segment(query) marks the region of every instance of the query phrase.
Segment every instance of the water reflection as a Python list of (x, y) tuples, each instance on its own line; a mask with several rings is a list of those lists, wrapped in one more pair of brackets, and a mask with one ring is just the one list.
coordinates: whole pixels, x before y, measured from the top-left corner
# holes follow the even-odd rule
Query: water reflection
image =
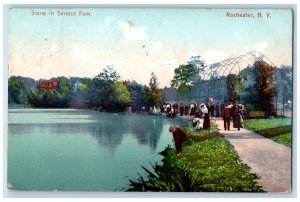
[[(101, 146), (112, 150), (116, 149), (122, 142), (124, 135), (132, 135), (140, 145), (148, 145), (152, 151), (155, 151), (162, 134), (164, 124), (173, 125), (179, 124), (182, 125), (186, 122), (181, 119), (169, 119), (162, 116), (154, 116), (134, 114), (126, 114), (120, 115), (116, 114), (102, 113), (90, 111), (66, 111), (68, 112), (60, 111), (62, 112), (56, 111), (56, 120), (59, 119), (59, 123), (51, 123), (50, 119), (48, 123), (31, 123), (29, 118), (28, 123), (9, 124), (8, 130), (9, 134), (16, 135), (23, 135), (30, 134), (34, 131), (35, 134), (46, 132), (57, 135), (89, 135), (96, 139)], [(69, 123), (71, 119), (82, 120), (80, 123)], [(88, 114), (89, 120), (85, 120)], [(64, 119), (68, 123), (63, 123)], [(42, 112), (40, 116), (44, 116)], [(13, 114), (9, 115), (13, 118)], [(30, 118), (30, 114), (26, 115)], [(71, 112), (72, 116), (69, 116)], [(83, 115), (85, 119), (82, 119)]]

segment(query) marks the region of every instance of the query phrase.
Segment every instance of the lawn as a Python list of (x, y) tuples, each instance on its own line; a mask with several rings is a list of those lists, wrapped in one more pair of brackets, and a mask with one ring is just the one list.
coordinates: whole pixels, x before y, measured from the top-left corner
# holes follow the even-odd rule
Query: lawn
[(244, 121), (245, 125), (248, 129), (256, 131), (259, 130), (273, 128), (280, 126), (292, 125), (291, 124), (291, 118), (274, 118), (270, 119), (245, 119)]
[(277, 142), (287, 145), (289, 147), (291, 147), (292, 143), (292, 134), (290, 133), (284, 133), (284, 134), (273, 137), (272, 139)]
[(265, 137), (270, 138), (275, 141), (277, 142), (288, 146), (291, 147), (292, 141), (292, 133), (291, 118), (275, 118), (271, 119), (245, 119), (244, 122), (246, 128), (250, 130), (254, 131), (260, 134)]
[(189, 125), (186, 129), (189, 136), (187, 141), (184, 146), (180, 156), (176, 157), (174, 149), (168, 146), (160, 155), (164, 156), (161, 166), (157, 164), (153, 166), (155, 172), (151, 172), (144, 168), (148, 175), (146, 178), (141, 177), (136, 181), (130, 181), (130, 188), (126, 191), (154, 191), (187, 192), (193, 191), (202, 192), (261, 192), (263, 191), (256, 181), (256, 175), (250, 173), (248, 166), (242, 163), (232, 145), (219, 133), (215, 127), (210, 131), (208, 130), (203, 130), (198, 132), (194, 131)]

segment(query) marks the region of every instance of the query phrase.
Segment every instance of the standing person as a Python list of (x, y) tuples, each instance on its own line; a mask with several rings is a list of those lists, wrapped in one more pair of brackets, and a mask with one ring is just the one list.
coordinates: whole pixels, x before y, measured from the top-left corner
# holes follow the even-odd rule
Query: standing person
[(160, 107), (160, 112), (163, 113), (164, 112), (164, 108), (162, 104)]
[(217, 117), (217, 104), (215, 102), (213, 105), (214, 109), (214, 113), (213, 111), (214, 117)]
[(195, 108), (194, 104), (191, 104), (190, 107), (190, 115), (193, 116), (195, 115)]
[(220, 106), (221, 117), (223, 117), (223, 112), (225, 105), (223, 101)]
[(236, 116), (238, 108), (235, 102), (231, 108), (230, 112), (233, 119), (233, 128), (237, 128), (237, 116)]
[(231, 118), (230, 109), (229, 110), (228, 105), (226, 104), (223, 110), (222, 115), (223, 113), (224, 126), (224, 130), (228, 130), (229, 132), (230, 128), (230, 116)]
[(184, 108), (182, 104), (181, 104), (179, 108), (180, 108), (180, 116), (183, 116), (184, 110)]
[(170, 127), (169, 130), (173, 135), (173, 137), (175, 144), (176, 150), (176, 154), (178, 157), (181, 151), (182, 145), (183, 142), (187, 140), (187, 135), (183, 130), (182, 128), (178, 127)]
[(213, 103), (210, 104), (210, 110), (209, 108), (210, 114), (211, 115), (209, 116), (214, 117), (214, 112), (215, 108)]
[(195, 118), (200, 118), (201, 117), (201, 113), (200, 109), (198, 105), (196, 105), (195, 108)]
[(210, 122), (209, 115), (207, 107), (203, 104), (201, 104), (200, 109), (201, 107), (201, 111), (204, 115), (203, 128), (204, 129), (209, 129), (210, 127)]
[(171, 105), (169, 104), (167, 104), (166, 111), (167, 116), (169, 114), (170, 114), (171, 109)]
[(189, 107), (190, 106), (186, 105), (185, 106), (184, 110), (185, 108), (185, 115), (188, 115)]
[(236, 121), (236, 125), (239, 131), (242, 126), (243, 128), (243, 119), (242, 115), (243, 111), (242, 113), (242, 108), (239, 106), (237, 106), (235, 117)]
[(210, 115), (210, 107), (209, 103), (205, 103), (207, 104), (205, 105), (208, 111), (209, 117)]
[(220, 117), (220, 110), (219, 112), (220, 109), (218, 101), (216, 104), (216, 110), (215, 108), (216, 112), (216, 117)]

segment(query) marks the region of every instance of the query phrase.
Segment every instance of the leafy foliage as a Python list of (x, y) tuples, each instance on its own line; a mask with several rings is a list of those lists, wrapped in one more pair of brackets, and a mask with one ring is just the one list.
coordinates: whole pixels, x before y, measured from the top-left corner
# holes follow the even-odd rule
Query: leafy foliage
[(8, 102), (10, 103), (14, 103), (21, 104), (27, 101), (25, 93), (25, 87), (23, 83), (16, 78), (18, 77), (10, 77), (8, 81)]
[(130, 107), (131, 107), (133, 111), (137, 111), (142, 110), (142, 107), (146, 106), (145, 96), (145, 92), (144, 87), (143, 85), (139, 84), (135, 81), (131, 82), (130, 81), (126, 81), (126, 85), (128, 86), (131, 96)]
[(285, 99), (286, 100), (292, 100), (293, 90), (293, 72), (292, 67), (288, 66), (286, 66), (282, 65), (279, 69), (278, 67), (278, 72), (281, 78), (277, 80), (276, 85), (281, 85), (279, 86), (283, 87), (283, 91)]
[(151, 75), (149, 86), (144, 86), (134, 81), (123, 81), (119, 80), (120, 76), (113, 68), (112, 66), (108, 66), (92, 79), (88, 78), (72, 77), (71, 78), (61, 77), (52, 78), (49, 80), (40, 80), (37, 82), (31, 78), (21, 77), (10, 77), (8, 86), (10, 107), (13, 104), (29, 104), (33, 107), (44, 108), (63, 108), (67, 107), (78, 108), (91, 108), (105, 111), (118, 112), (127, 110), (129, 106), (135, 111), (141, 110), (145, 107), (152, 107), (164, 103), (164, 93), (158, 86), (158, 80), (153, 72)]
[(194, 81), (198, 78), (199, 78), (198, 74), (203, 71), (205, 63), (204, 62), (201, 58), (200, 56), (192, 56), (189, 61), (185, 65), (181, 65), (177, 68), (174, 71), (174, 76), (171, 82), (171, 86), (176, 88), (177, 91), (179, 95), (183, 97), (186, 96), (191, 96), (194, 85)]
[(109, 83), (113, 83), (117, 81), (120, 77), (120, 75), (114, 70), (112, 66), (108, 66), (102, 70), (97, 76), (95, 76), (94, 80), (101, 81)]
[(163, 103), (164, 101), (164, 95), (162, 90), (158, 88), (157, 78), (155, 74), (152, 71), (150, 80), (149, 85), (149, 87), (145, 86), (144, 88), (145, 96), (146, 105), (149, 107), (151, 107), (159, 105)]
[(232, 102), (237, 100), (238, 99), (238, 95), (235, 89), (236, 89), (236, 84), (237, 86), (238, 79), (237, 75), (233, 74), (229, 74), (227, 77), (226, 82), (227, 91), (227, 95), (230, 101), (232, 101)]
[(276, 72), (276, 68), (268, 64), (262, 60), (258, 60), (253, 63), (254, 78), (255, 82), (254, 87), (256, 89), (257, 93), (255, 103), (257, 109), (260, 110), (264, 110), (269, 115), (271, 115), (272, 111), (272, 98), (274, 97), (275, 93), (274, 76)]
[(216, 135), (217, 130), (214, 126), (211, 133), (209, 130), (195, 131), (189, 125), (186, 129), (189, 135), (188, 141), (184, 145), (183, 149), (180, 156), (176, 158), (174, 149), (167, 147), (164, 151), (160, 153), (164, 157), (161, 165), (156, 164), (153, 168), (154, 172), (144, 169), (148, 174), (146, 179), (141, 175), (137, 181), (130, 181), (130, 188), (126, 191), (159, 191), (180, 192), (184, 191), (229, 192), (262, 192), (262, 190), (255, 180), (257, 177), (253, 174), (249, 173), (249, 167), (241, 162), (237, 154), (234, 149), (227, 140), (220, 135)]
[(93, 106), (99, 107), (100, 106), (104, 108), (105, 110), (109, 110), (111, 105), (111, 101), (113, 100), (113, 86), (116, 81), (120, 78), (120, 75), (110, 66), (108, 66), (102, 70), (98, 75), (93, 78), (93, 84), (91, 93), (90, 100), (91, 101)]
[(31, 92), (28, 96), (28, 101), (33, 107), (50, 108), (64, 108), (69, 106), (68, 99), (68, 95), (64, 95), (64, 94), (57, 91), (57, 88), (59, 84), (57, 81), (42, 80), (38, 83), (37, 88), (38, 90), (35, 92)]
[(181, 65), (177, 68), (174, 71), (174, 76), (171, 82), (171, 86), (176, 88), (178, 92), (181, 96), (190, 95), (192, 90), (194, 79), (195, 81), (196, 76), (199, 72), (199, 70), (196, 65), (191, 64), (187, 64), (185, 65)]
[(126, 85), (121, 81), (117, 81), (113, 86), (113, 94), (115, 98), (115, 106), (118, 110), (116, 111), (122, 111), (128, 107), (130, 103), (130, 93)]
[(186, 192), (194, 190), (191, 183), (190, 179), (182, 169), (177, 165), (176, 160), (176, 155), (174, 150), (169, 146), (159, 154), (164, 157), (161, 165), (157, 164), (152, 167), (154, 171), (153, 172), (143, 166), (142, 168), (148, 175), (146, 180), (141, 174), (137, 181), (130, 180), (130, 187), (125, 191), (153, 191), (158, 192), (165, 191), (169, 192), (180, 191), (184, 191)]

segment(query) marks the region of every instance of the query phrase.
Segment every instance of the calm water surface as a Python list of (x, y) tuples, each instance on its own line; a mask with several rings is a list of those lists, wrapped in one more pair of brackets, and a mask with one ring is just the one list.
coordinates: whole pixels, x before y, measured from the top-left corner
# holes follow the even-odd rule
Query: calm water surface
[(119, 114), (103, 113), (87, 110), (57, 109), (10, 109), (8, 117), (8, 179), (9, 187), (15, 190), (29, 190), (88, 191), (113, 191), (128, 187), (129, 179), (136, 179), (139, 172), (144, 175), (141, 165), (151, 169), (151, 163), (159, 162), (162, 157), (157, 154), (169, 144), (173, 146), (172, 137), (168, 130), (169, 126), (173, 124), (185, 126), (186, 122), (181, 119), (169, 119), (162, 116), (135, 114)]

